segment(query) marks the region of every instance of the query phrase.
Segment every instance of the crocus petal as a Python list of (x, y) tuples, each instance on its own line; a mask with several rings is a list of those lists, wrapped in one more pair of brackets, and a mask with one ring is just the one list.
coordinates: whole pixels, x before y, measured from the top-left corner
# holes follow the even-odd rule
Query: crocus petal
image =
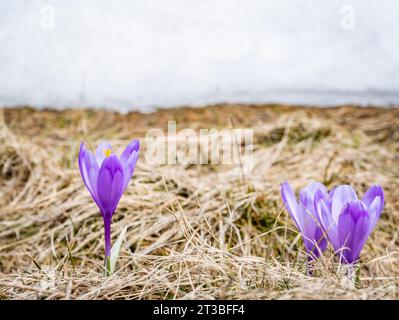
[(351, 201), (354, 201), (358, 199), (356, 193), (351, 186), (347, 185), (341, 185), (337, 187), (336, 187), (333, 193), (332, 200), (332, 216), (333, 220), (337, 223), (342, 210), (347, 203)]
[(343, 258), (343, 263), (353, 263), (357, 261), (361, 251), (370, 233), (370, 219), (367, 210), (367, 206), (358, 200), (347, 203), (339, 217), (338, 228), (338, 232), (340, 244), (340, 253)]
[(322, 190), (315, 193), (315, 200), (314, 198), (316, 216), (323, 231), (327, 236), (335, 250), (338, 250), (340, 247), (340, 242), (339, 244), (337, 225), (334, 221), (331, 214), (331, 200), (329, 199), (329, 195), (323, 194)]
[(373, 230), (377, 223), (381, 215), (383, 208), (383, 197), (377, 196), (368, 209), (368, 213), (370, 218), (370, 232)]
[(378, 196), (380, 199), (380, 205), (379, 209), (380, 213), (379, 213), (380, 215), (382, 211), (384, 206), (384, 193), (382, 187), (379, 185), (374, 185), (369, 188), (369, 189), (364, 195), (362, 199), (362, 202), (368, 207), (372, 206), (371, 205), (375, 200)]
[(107, 156), (106, 157), (107, 150), (110, 150), (112, 154), (112, 149), (111, 145), (107, 142), (101, 142), (97, 147), (96, 149), (95, 156), (98, 166), (101, 167), (102, 163)]
[(310, 211), (310, 212), (314, 217), (315, 215), (314, 200), (316, 192), (320, 191), (323, 194), (327, 194), (327, 188), (322, 184), (318, 182), (312, 182), (300, 191), (300, 201), (305, 208)]
[[(326, 240), (322, 231), (317, 225), (310, 211), (311, 210), (305, 210), (305, 207), (297, 202), (295, 195), (290, 185), (286, 182), (281, 185), (281, 192), (284, 204), (287, 210), (293, 219), (298, 229), (301, 233), (304, 244), (307, 251), (309, 255), (309, 259), (315, 259), (321, 254), (319, 253), (324, 251), (327, 245)], [(312, 203), (313, 206), (313, 200)]]
[(114, 212), (119, 201), (122, 195), (124, 190), (123, 185), (123, 168), (121, 163), (118, 157), (114, 154), (105, 158), (100, 169), (97, 184), (97, 189), (100, 209), (103, 215), (104, 219), (111, 217)]
[(299, 205), (296, 198), (292, 188), (291, 187), (287, 182), (284, 182), (281, 186), (281, 193), (284, 204), (287, 210), (291, 216), (295, 223), (298, 229), (301, 230), (300, 217), (304, 216), (306, 214), (304, 211), (303, 207)]
[(80, 172), (83, 180), (94, 201), (98, 204), (97, 181), (99, 170), (97, 163), (93, 155), (89, 150), (88, 152), (82, 142), (79, 151), (78, 161)]
[(319, 227), (318, 227), (316, 223), (316, 226), (314, 234), (314, 238), (317, 245), (318, 246), (314, 249), (313, 250), (315, 254), (316, 258), (322, 253), (324, 252), (327, 247), (328, 244), (327, 237), (324, 231)]
[(121, 157), (121, 162), (124, 168), (124, 189), (127, 186), (133, 174), (139, 154), (139, 140), (134, 140), (129, 143), (129, 144), (125, 149), (122, 154)]
[(302, 237), (306, 250), (308, 254), (308, 260), (313, 260), (319, 257), (322, 252), (327, 248), (327, 240), (325, 235), (323, 231), (316, 224), (310, 216), (305, 225), (303, 230), (301, 232)]
[(316, 192), (320, 190), (321, 192), (326, 193), (327, 193), (327, 189), (322, 183), (318, 182), (311, 182), (311, 183), (306, 186), (306, 187), (301, 190), (301, 192), (307, 192), (313, 195), (313, 197), (316, 193)]

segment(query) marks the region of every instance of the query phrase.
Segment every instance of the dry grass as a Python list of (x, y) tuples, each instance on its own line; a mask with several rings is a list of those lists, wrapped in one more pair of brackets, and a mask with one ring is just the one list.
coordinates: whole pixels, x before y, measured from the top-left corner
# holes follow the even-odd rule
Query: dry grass
[[(250, 299), (366, 299), (398, 298), (399, 242), (399, 109), (358, 108), (349, 106), (333, 109), (318, 109), (282, 106), (237, 106), (221, 105), (195, 109), (189, 108), (164, 110), (149, 114), (133, 113), (122, 115), (112, 112), (87, 110), (37, 111), (28, 108), (3, 110), (0, 116), (0, 296), (5, 299)], [(229, 168), (214, 166), (166, 166), (155, 168), (145, 164), (142, 151), (135, 174), (126, 191), (113, 218), (113, 237), (114, 241), (123, 225), (129, 227), (116, 274), (108, 278), (103, 277), (103, 233), (101, 216), (83, 185), (77, 166), (77, 152), (80, 141), (86, 141), (93, 147), (100, 138), (110, 140), (119, 152), (131, 138), (143, 138), (148, 128), (166, 128), (168, 120), (177, 120), (178, 129), (189, 127), (197, 130), (201, 128), (246, 127), (253, 128), (255, 133), (254, 170), (244, 179), (229, 174)], [(362, 251), (360, 280), (356, 288), (350, 286), (330, 250), (315, 265), (315, 276), (306, 277), (304, 263), (306, 259), (300, 239), (280, 200), (279, 185), (284, 180), (290, 181), (297, 191), (311, 180), (324, 181), (330, 188), (339, 183), (352, 183), (362, 194), (371, 184), (380, 183), (386, 192), (386, 206), (380, 222)]]

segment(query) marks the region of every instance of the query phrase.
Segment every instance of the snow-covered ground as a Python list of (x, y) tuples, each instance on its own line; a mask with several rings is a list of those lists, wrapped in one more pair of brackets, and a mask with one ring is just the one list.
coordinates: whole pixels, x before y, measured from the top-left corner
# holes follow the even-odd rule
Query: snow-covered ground
[(191, 0), (11, 0), (0, 0), (0, 106), (22, 105), (66, 107), (81, 106), (97, 106), (115, 108), (124, 111), (133, 109), (150, 110), (155, 107), (224, 102), (273, 102), (333, 105), (348, 102), (366, 104), (399, 104), (399, 0), (393, 0)]

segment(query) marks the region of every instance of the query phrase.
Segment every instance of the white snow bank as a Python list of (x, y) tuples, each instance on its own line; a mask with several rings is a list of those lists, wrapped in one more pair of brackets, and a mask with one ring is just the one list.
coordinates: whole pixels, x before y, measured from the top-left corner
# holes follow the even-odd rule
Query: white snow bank
[(155, 106), (169, 106), (223, 102), (271, 102), (333, 104), (348, 102), (367, 104), (373, 103), (386, 105), (399, 102), (399, 0), (365, 0), (351, 1), (325, 0), (157, 0), (60, 0), (56, 1), (14, 0), (0, 2), (0, 106), (28, 104), (38, 106), (72, 107), (77, 106), (97, 106), (115, 108), (124, 111), (134, 109), (149, 110)]

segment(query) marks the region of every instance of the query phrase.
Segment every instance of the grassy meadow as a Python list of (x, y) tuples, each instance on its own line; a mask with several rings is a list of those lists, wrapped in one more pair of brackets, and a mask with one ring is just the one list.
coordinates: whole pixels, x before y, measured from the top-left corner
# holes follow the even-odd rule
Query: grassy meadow
[[(131, 112), (127, 114), (93, 109), (45, 110), (39, 111), (29, 107), (0, 109), (0, 299), (394, 299), (399, 297), (399, 108), (364, 108), (353, 106), (323, 108), (277, 105), (214, 105), (195, 108), (164, 109), (150, 113)], [(329, 188), (345, 183), (353, 185), (361, 196), (372, 184), (380, 183), (385, 190), (386, 204), (381, 218), (362, 251), (359, 280), (356, 286), (351, 285), (338, 263), (330, 247), (315, 264), (313, 277), (306, 276), (306, 257), (301, 239), (281, 200), (280, 183), (288, 180), (297, 192), (312, 180), (323, 182)], [(166, 130), (169, 119), (177, 122), (177, 129), (191, 128), (197, 131), (203, 128), (252, 128), (254, 132), (254, 167), (250, 173), (242, 177), (229, 174), (231, 168), (217, 165), (168, 165), (156, 167), (147, 164), (144, 158), (146, 147), (144, 140), (147, 130), (154, 128)], [(115, 241), (124, 225), (128, 227), (115, 274), (104, 278), (104, 238), (101, 214), (84, 186), (77, 164), (77, 158), (80, 142), (84, 140), (93, 151), (99, 140), (109, 140), (118, 154), (133, 137), (142, 141), (137, 167), (113, 217), (111, 240)]]

